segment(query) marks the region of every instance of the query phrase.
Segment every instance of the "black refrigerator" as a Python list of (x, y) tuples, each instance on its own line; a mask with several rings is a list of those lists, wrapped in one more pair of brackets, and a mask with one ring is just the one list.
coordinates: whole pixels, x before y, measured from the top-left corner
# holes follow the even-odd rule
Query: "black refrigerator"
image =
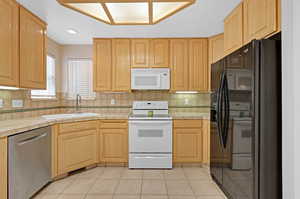
[[(281, 166), (281, 74), (281, 42), (274, 39), (267, 39), (265, 40), (256, 40), (227, 56), (211, 66), (211, 87), (212, 91), (211, 98), (210, 169), (212, 178), (220, 187), (229, 199), (282, 199)], [(238, 103), (247, 105), (248, 109), (243, 111), (235, 110)], [(244, 127), (237, 126), (237, 120), (239, 124), (245, 124)]]

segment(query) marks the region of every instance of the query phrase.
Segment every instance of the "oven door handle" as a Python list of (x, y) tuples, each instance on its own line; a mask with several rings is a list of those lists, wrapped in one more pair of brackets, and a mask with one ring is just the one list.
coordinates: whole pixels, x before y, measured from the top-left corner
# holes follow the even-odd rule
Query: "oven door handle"
[(150, 120), (136, 121), (130, 120), (129, 123), (132, 124), (172, 124), (172, 121), (158, 120)]

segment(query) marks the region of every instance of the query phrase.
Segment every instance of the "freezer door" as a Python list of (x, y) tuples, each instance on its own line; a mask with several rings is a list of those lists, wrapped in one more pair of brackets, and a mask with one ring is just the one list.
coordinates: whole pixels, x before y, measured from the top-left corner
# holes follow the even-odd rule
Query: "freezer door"
[(211, 175), (215, 181), (219, 184), (222, 184), (223, 180), (222, 179), (223, 174), (222, 172), (222, 168), (221, 164), (223, 163), (223, 158), (224, 160), (222, 149), (222, 138), (220, 130), (219, 132), (219, 127), (218, 122), (220, 122), (218, 116), (219, 114), (218, 103), (220, 100), (220, 94), (221, 76), (224, 71), (224, 60), (220, 60), (220, 61), (216, 63), (211, 66), (211, 88), (212, 92), (211, 97), (211, 116), (210, 131), (211, 135), (210, 144), (210, 167)]
[[(237, 132), (233, 132), (231, 126), (224, 131), (224, 151), (230, 154), (230, 158), (228, 163), (223, 165), (223, 182), (222, 186), (229, 198), (236, 199), (253, 199), (254, 172), (253, 165), (253, 153), (248, 151), (245, 155), (243, 151), (233, 151), (242, 144), (246, 146), (252, 145), (255, 132), (251, 125), (249, 131), (241, 136), (247, 136), (247, 139), (243, 139), (244, 143), (238, 143), (239, 140), (233, 139), (237, 136), (232, 134)], [(230, 109), (230, 102), (245, 103), (250, 103), (250, 124), (253, 117), (253, 106), (254, 84), (253, 85), (255, 69), (253, 62), (253, 43), (242, 48), (226, 57), (225, 72), (225, 81), (227, 81), (227, 85), (224, 90), (225, 95), (224, 100), (224, 112), (227, 113), (224, 117), (224, 124), (232, 126), (233, 122), (230, 112), (239, 110)], [(229, 82), (228, 81), (227, 74), (233, 74), (238, 75), (242, 71), (250, 80), (250, 88), (246, 90), (237, 89), (237, 87), (232, 88), (228, 86)], [(242, 114), (239, 119), (236, 115), (236, 119), (242, 120), (244, 116)], [(249, 161), (251, 166), (244, 167), (238, 165), (249, 165)]]

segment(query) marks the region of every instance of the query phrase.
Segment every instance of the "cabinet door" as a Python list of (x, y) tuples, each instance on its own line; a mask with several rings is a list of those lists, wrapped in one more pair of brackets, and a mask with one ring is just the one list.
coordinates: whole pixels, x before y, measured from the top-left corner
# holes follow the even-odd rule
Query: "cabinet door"
[(88, 166), (92, 164), (97, 163), (97, 130), (89, 130), (87, 131), (83, 131), (72, 133), (64, 134), (58, 136), (58, 168), (59, 174), (63, 174), (74, 170)]
[(174, 161), (175, 163), (194, 162), (202, 162), (202, 134), (201, 129), (191, 129), (187, 128), (177, 129), (175, 127), (174, 132), (174, 137), (173, 142), (174, 140), (173, 147), (174, 157)]
[(94, 78), (94, 91), (111, 91), (112, 89), (112, 47), (111, 40), (109, 39), (95, 39), (94, 42), (93, 46), (94, 50), (93, 54), (94, 64), (93, 72)]
[(112, 90), (115, 91), (129, 91), (130, 89), (130, 40), (128, 39), (113, 39), (112, 44), (112, 48), (113, 66), (112, 75), (113, 79), (112, 84)]
[(245, 0), (244, 3), (244, 36), (246, 43), (250, 42), (253, 39), (261, 39), (277, 31), (277, 25), (278, 27), (277, 18), (277, 0)]
[(42, 89), (46, 89), (46, 65), (45, 61), (46, 56), (45, 37), (46, 26), (45, 23), (25, 9), (25, 8), (21, 7), (20, 10), (20, 87), (25, 88)]
[(189, 41), (189, 90), (194, 91), (208, 91), (209, 76), (208, 61), (208, 40), (206, 39), (192, 39), (190, 40)]
[(242, 3), (238, 5), (224, 21), (224, 44), (225, 54), (227, 55), (243, 46), (243, 3)]
[(127, 129), (100, 129), (100, 162), (109, 163), (123, 163), (128, 162), (128, 142)]
[(167, 39), (152, 39), (150, 45), (150, 67), (160, 67), (164, 68), (169, 67), (169, 40)]
[(171, 60), (171, 90), (174, 91), (185, 91), (189, 90), (189, 83), (188, 79), (189, 77), (188, 72), (189, 74), (188, 65), (188, 40), (184, 39), (172, 39), (174, 40), (170, 40), (170, 46), (171, 50), (170, 54)]
[(0, 85), (19, 87), (19, 5), (13, 0), (0, 0), (0, 59)]
[(150, 43), (148, 39), (132, 39), (131, 42), (131, 67), (148, 67), (149, 65), (149, 43)]
[(209, 38), (209, 62), (210, 64), (215, 63), (220, 60), (220, 59), (224, 57), (224, 34), (220, 34)]

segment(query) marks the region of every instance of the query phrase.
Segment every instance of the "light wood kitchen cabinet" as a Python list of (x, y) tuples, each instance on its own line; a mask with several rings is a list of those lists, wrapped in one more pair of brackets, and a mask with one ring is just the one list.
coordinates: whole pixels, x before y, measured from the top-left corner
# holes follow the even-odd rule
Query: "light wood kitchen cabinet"
[(210, 162), (210, 121), (209, 119), (206, 119), (202, 120), (203, 139), (203, 160), (202, 162), (206, 164), (209, 164)]
[(170, 51), (171, 79), (171, 90), (174, 91), (185, 91), (189, 90), (189, 79), (188, 58), (189, 60), (188, 51), (188, 40), (186, 39), (171, 39), (170, 42)]
[(281, 28), (279, 24), (282, 16), (278, 16), (280, 5), (278, 0), (244, 0), (244, 37), (245, 43), (247, 43), (254, 39), (261, 39), (266, 37), (276, 32)]
[(112, 41), (109, 39), (94, 39), (93, 52), (93, 65), (94, 87), (94, 91), (111, 91), (112, 89)]
[(167, 39), (151, 39), (150, 42), (150, 67), (156, 68), (155, 67), (161, 68), (159, 67), (165, 68), (169, 67), (169, 40)]
[(17, 2), (13, 0), (0, 0), (0, 45), (0, 85), (18, 87), (19, 85), (19, 6)]
[(128, 132), (127, 121), (123, 120), (104, 120), (100, 121), (100, 163), (124, 163), (128, 162)]
[(140, 68), (138, 67), (144, 68), (149, 66), (149, 61), (150, 57), (149, 56), (150, 40), (148, 39), (132, 39), (131, 42), (131, 67), (133, 68), (135, 67)]
[(171, 91), (208, 91), (209, 83), (208, 53), (208, 40), (205, 38), (199, 38), (197, 39), (171, 39), (170, 42), (171, 76)]
[(64, 174), (68, 172), (88, 166), (94, 164), (98, 163), (98, 129), (96, 121), (89, 121), (85, 122), (81, 122), (69, 123), (59, 125), (57, 140), (57, 161), (58, 175)]
[(189, 72), (188, 70), (189, 76), (189, 86), (188, 90), (193, 91), (208, 91), (209, 76), (208, 59), (208, 40), (206, 39), (190, 39), (189, 42)]
[(173, 125), (173, 159), (174, 163), (202, 163), (203, 159), (203, 142), (202, 121), (200, 120), (174, 120)]
[(130, 79), (131, 75), (130, 66), (131, 62), (130, 45), (130, 40), (128, 39), (113, 39), (112, 42), (112, 90), (115, 91), (130, 91)]
[(7, 194), (8, 186), (8, 138), (6, 137), (4, 138), (0, 138), (0, 198), (3, 199), (7, 199), (8, 197), (8, 192)]
[(242, 2), (225, 18), (224, 23), (224, 47), (225, 55), (227, 55), (243, 46), (244, 42), (243, 41), (243, 2)]
[(41, 20), (30, 12), (21, 6), (20, 9), (20, 87), (24, 88), (41, 89), (46, 89), (46, 28), (46, 24)]
[(224, 57), (224, 33), (217, 35), (209, 38), (209, 64), (211, 64), (215, 63)]

